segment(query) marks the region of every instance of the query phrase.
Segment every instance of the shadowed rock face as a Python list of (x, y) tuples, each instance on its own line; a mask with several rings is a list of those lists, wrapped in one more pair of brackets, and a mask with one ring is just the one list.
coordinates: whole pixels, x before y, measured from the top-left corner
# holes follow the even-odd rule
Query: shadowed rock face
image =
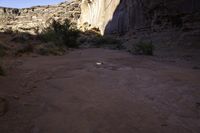
[(193, 24), (187, 22), (192, 18), (192, 22), (199, 22), (200, 0), (175, 0), (177, 1), (169, 0), (155, 0), (151, 1), (147, 0), (83, 0), (81, 8), (82, 12), (80, 21), (80, 25), (86, 22), (90, 24), (94, 27), (99, 27), (102, 33), (125, 33), (132, 30), (138, 30), (149, 29), (158, 31), (175, 27), (183, 27), (188, 28), (187, 25), (191, 25), (188, 27), (190, 28), (194, 28)]

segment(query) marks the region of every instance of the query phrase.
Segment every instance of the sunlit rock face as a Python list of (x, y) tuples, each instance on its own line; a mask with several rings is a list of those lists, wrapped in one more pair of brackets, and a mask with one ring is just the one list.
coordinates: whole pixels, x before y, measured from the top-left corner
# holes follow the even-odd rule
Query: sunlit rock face
[(142, 27), (145, 23), (146, 19), (145, 21), (144, 14), (142, 4), (140, 0), (83, 0), (81, 6), (82, 14), (81, 12), (81, 17), (79, 23), (80, 26), (84, 25), (84, 23), (90, 24), (92, 28), (93, 27), (99, 28), (102, 34), (109, 33), (124, 33), (130, 30), (130, 28)]
[(106, 27), (109, 21), (111, 21), (113, 18), (113, 14), (117, 8), (120, 2), (120, 0), (82, 0), (81, 7), (81, 17), (79, 21), (79, 25), (80, 27), (85, 25), (87, 23), (91, 25), (90, 27), (95, 27), (100, 29), (102, 33), (103, 34)]
[(138, 32), (139, 31), (162, 31), (168, 29), (173, 29), (177, 28), (186, 29), (195, 29), (199, 28), (199, 22), (200, 0), (82, 0), (81, 9), (82, 10), (81, 17), (79, 21), (79, 25), (81, 26), (87, 23), (91, 25), (91, 27), (98, 27), (101, 31), (102, 34), (107, 33), (118, 33), (123, 34), (132, 31)]

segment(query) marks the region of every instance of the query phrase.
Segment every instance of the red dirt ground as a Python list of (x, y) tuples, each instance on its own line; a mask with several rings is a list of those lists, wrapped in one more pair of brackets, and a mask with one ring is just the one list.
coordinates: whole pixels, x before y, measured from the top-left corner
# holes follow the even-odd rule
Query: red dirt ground
[[(64, 56), (28, 57), (22, 57), (17, 59), (13, 64), (15, 67), (8, 73), (6, 77), (0, 77), (0, 89), (1, 87), (0, 97), (4, 97), (8, 102), (8, 112), (4, 115), (0, 117), (0, 133), (200, 133), (200, 70), (194, 67), (196, 64), (189, 61), (174, 59), (161, 59), (157, 57), (139, 56), (134, 56), (125, 52), (101, 49), (88, 49), (84, 50), (76, 50)], [(102, 62), (102, 65), (97, 65), (96, 62)]]

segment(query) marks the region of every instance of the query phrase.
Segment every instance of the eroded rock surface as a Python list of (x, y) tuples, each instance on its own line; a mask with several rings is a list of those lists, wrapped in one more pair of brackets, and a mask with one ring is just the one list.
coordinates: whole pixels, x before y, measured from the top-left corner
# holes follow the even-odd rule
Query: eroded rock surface
[(84, 26), (87, 23), (91, 25), (91, 27), (96, 27), (100, 29), (102, 33), (102, 35), (104, 31), (106, 26), (111, 19), (112, 21), (113, 14), (115, 11), (120, 2), (120, 0), (110, 0), (112, 1), (106, 0), (82, 0), (81, 7), (81, 12), (82, 10), (80, 21), (79, 19), (79, 23), (80, 27)]
[(125, 32), (132, 30), (141, 30), (145, 28), (151, 28), (154, 30), (162, 30), (166, 28), (173, 27), (180, 27), (189, 28), (193, 27), (198, 28), (196, 24), (191, 27), (191, 21), (194, 23), (199, 22), (200, 2), (197, 0), (181, 0), (173, 1), (157, 0), (153, 1), (145, 0), (88, 0), (83, 0), (81, 6), (82, 12), (81, 16), (80, 23), (84, 23), (86, 22), (94, 26), (98, 27), (104, 32), (111, 33), (116, 32), (120, 33)]
[(81, 9), (82, 11), (79, 23), (80, 27), (84, 27), (87, 22), (90, 27), (95, 27), (100, 29), (102, 34), (111, 34), (115, 33), (120, 34), (125, 34), (129, 33), (132, 39), (136, 34), (140, 37), (150, 37), (152, 41), (158, 42), (158, 41), (162, 44), (167, 42), (171, 44), (175, 43), (176, 44), (196, 45), (195, 42), (199, 42), (200, 30), (200, 0), (178, 0), (174, 1), (160, 0), (155, 0), (151, 1), (147, 0), (89, 0), (83, 0), (82, 2)]

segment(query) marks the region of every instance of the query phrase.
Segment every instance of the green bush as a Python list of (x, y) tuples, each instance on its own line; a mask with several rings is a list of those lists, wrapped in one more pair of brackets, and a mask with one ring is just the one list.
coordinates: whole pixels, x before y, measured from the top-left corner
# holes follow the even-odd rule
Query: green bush
[(70, 21), (66, 19), (63, 24), (54, 20), (53, 20), (52, 24), (41, 33), (41, 39), (46, 42), (54, 42), (57, 46), (62, 47), (64, 46), (70, 48), (77, 48), (79, 47), (79, 43), (78, 45), (77, 40), (79, 36), (79, 31), (73, 27), (71, 22)]
[(146, 42), (141, 42), (137, 43), (137, 44), (133, 46), (133, 50), (131, 52), (135, 54), (140, 54), (149, 55), (153, 55), (154, 49), (154, 47), (152, 43)]

